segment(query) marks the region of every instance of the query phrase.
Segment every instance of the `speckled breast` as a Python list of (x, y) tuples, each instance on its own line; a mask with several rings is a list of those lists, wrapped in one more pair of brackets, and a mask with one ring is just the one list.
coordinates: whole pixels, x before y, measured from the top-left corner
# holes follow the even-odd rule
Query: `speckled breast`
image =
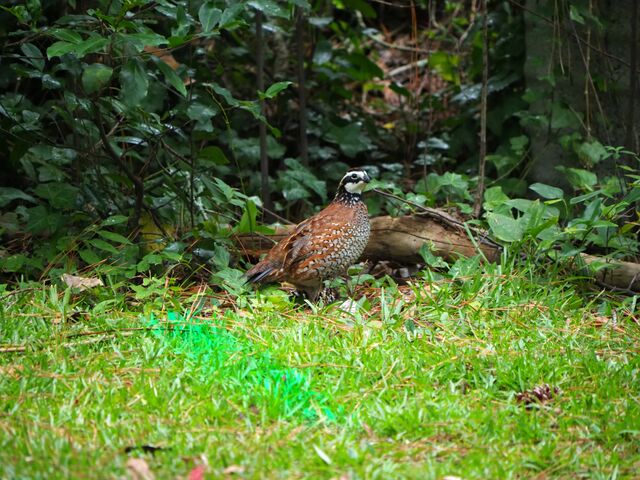
[(370, 234), (370, 224), (366, 207), (363, 205), (359, 205), (353, 222), (346, 226), (343, 233), (327, 253), (322, 264), (318, 266), (317, 271), (318, 276), (324, 279), (328, 279), (344, 273), (351, 265), (357, 261), (363, 252), (368, 242)]

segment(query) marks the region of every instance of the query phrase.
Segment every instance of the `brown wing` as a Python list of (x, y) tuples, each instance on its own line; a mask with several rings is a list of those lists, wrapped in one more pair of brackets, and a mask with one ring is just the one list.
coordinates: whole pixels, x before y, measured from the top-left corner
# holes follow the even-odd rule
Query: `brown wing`
[(344, 233), (344, 229), (351, 224), (356, 214), (357, 209), (346, 207), (338, 203), (332, 203), (314, 216), (298, 224), (290, 235), (282, 240), (269, 251), (263, 260), (256, 265), (245, 274), (248, 279), (255, 282), (270, 281), (286, 281), (293, 276), (298, 277), (303, 281), (310, 280), (316, 276), (312, 267), (315, 263), (320, 261), (329, 249), (339, 245)]
[(286, 252), (283, 261), (283, 273), (287, 276), (293, 276), (302, 281), (311, 279), (321, 274), (316, 267), (323, 263), (323, 259), (330, 255), (334, 250), (344, 248), (345, 233), (354, 222), (358, 209), (346, 207), (338, 203), (332, 203), (316, 215), (299, 225), (289, 239), (285, 248)]

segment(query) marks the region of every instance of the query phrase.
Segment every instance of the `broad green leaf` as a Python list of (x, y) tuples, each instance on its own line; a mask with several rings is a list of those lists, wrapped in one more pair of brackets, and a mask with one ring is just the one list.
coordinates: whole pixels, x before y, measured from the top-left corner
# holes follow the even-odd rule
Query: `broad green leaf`
[(274, 97), (293, 83), (289, 81), (283, 81), (272, 84), (263, 94), (259, 94), (262, 99), (270, 99)]
[(213, 127), (210, 119), (219, 113), (218, 107), (214, 105), (206, 105), (194, 102), (189, 105), (186, 112), (189, 119), (197, 121), (196, 129), (208, 132), (213, 132)]
[(563, 198), (564, 192), (562, 189), (541, 183), (534, 183), (528, 187), (542, 197), (546, 199), (556, 199)]
[(122, 101), (129, 106), (137, 106), (143, 98), (147, 95), (149, 82), (146, 70), (143, 63), (137, 59), (130, 59), (122, 69), (120, 74), (121, 88), (120, 96)]
[(0, 258), (0, 271), (9, 272), (19, 272), (27, 261), (27, 257), (22, 254), (14, 254), (16, 255), (11, 255), (4, 258)]
[(351, 67), (347, 69), (348, 74), (355, 80), (366, 81), (376, 78), (384, 78), (384, 73), (382, 70), (377, 64), (370, 60), (368, 56), (361, 53), (354, 52), (348, 55), (347, 59), (351, 63)]
[(49, 210), (42, 205), (27, 209), (28, 218), (27, 227), (27, 231), (34, 234), (39, 234), (46, 231), (52, 232), (57, 230), (61, 222), (61, 215)]
[(168, 44), (168, 41), (165, 37), (154, 32), (144, 32), (140, 33), (134, 33), (124, 34), (123, 38), (132, 42), (137, 46), (138, 51), (142, 51), (144, 47), (153, 47)]
[(236, 20), (239, 14), (245, 10), (245, 6), (241, 1), (225, 9), (219, 22), (219, 28), (227, 28), (231, 26)]
[(526, 148), (529, 143), (529, 138), (524, 135), (514, 137), (510, 138), (510, 143), (512, 151), (517, 154), (520, 155), (524, 154)]
[(209, 146), (201, 150), (198, 155), (198, 159), (206, 162), (210, 162), (216, 165), (225, 165), (229, 163), (228, 159), (224, 153), (219, 147), (215, 146)]
[(89, 265), (94, 265), (100, 263), (102, 259), (91, 249), (82, 249), (77, 252), (82, 260)]
[(18, 189), (9, 187), (0, 187), (0, 207), (4, 207), (11, 202), (18, 199), (27, 201), (31, 202), (35, 202), (35, 198)]
[(92, 239), (86, 242), (100, 250), (105, 251), (116, 254), (118, 253), (118, 251), (114, 246), (107, 242), (101, 239)]
[(239, 106), (239, 100), (235, 99), (229, 90), (215, 83), (207, 83), (203, 86), (208, 86), (214, 90), (214, 92), (223, 97), (229, 106)]
[(98, 91), (108, 84), (113, 72), (112, 68), (108, 66), (98, 63), (85, 66), (82, 77), (82, 84), (86, 93), (90, 94)]
[(57, 57), (62, 56), (71, 52), (75, 52), (77, 45), (68, 42), (62, 41), (58, 41), (53, 44), (47, 48), (47, 57), (50, 59)]
[(33, 66), (40, 71), (44, 70), (45, 62), (44, 58), (38, 47), (31, 43), (26, 43), (21, 45), (21, 51), (25, 54), (27, 58), (25, 60), (29, 62)]
[(442, 257), (435, 255), (432, 251), (432, 247), (433, 246), (426, 242), (419, 248), (419, 253), (427, 266), (434, 268), (442, 268), (447, 266), (447, 264)]
[(572, 186), (577, 189), (592, 190), (592, 188), (597, 182), (597, 177), (595, 173), (582, 169), (570, 168), (559, 166), (556, 169), (566, 174), (567, 179)]
[(288, 11), (280, 6), (276, 1), (272, 0), (249, 0), (246, 4), (263, 13), (266, 16), (285, 18), (289, 18), (290, 15)]
[(575, 22), (583, 25), (585, 24), (585, 20), (584, 18), (578, 9), (575, 5), (570, 5), (569, 11), (570, 19)]
[(220, 20), (222, 15), (222, 11), (218, 8), (216, 8), (213, 2), (208, 1), (203, 3), (198, 12), (198, 16), (204, 32), (207, 33), (214, 29)]
[(131, 245), (132, 243), (129, 239), (120, 234), (113, 232), (102, 230), (98, 230), (97, 234), (104, 238), (113, 242), (119, 244)]
[(580, 120), (575, 112), (559, 103), (555, 103), (552, 105), (551, 126), (552, 129), (572, 128), (577, 129), (581, 128)]
[(74, 44), (78, 44), (82, 42), (82, 37), (76, 32), (72, 30), (56, 28), (50, 31), (50, 32), (56, 39)]
[(494, 210), (494, 209), (503, 205), (509, 200), (509, 197), (505, 194), (500, 186), (495, 186), (487, 189), (484, 194), (484, 208), (489, 211)]
[(359, 125), (356, 123), (351, 122), (342, 127), (332, 123), (326, 135), (327, 140), (337, 144), (345, 155), (351, 158), (355, 157), (359, 153), (368, 150), (370, 147), (367, 137), (362, 131)]
[(242, 217), (239, 223), (236, 228), (237, 233), (250, 233), (255, 231), (256, 227), (257, 209), (256, 204), (252, 200), (248, 199), (245, 204), (245, 208), (243, 212)]
[(371, 3), (364, 0), (342, 0), (344, 4), (348, 9), (357, 10), (362, 13), (363, 16), (367, 18), (376, 18), (377, 16), (376, 12), (370, 4)]
[(107, 218), (102, 222), (102, 226), (109, 226), (116, 225), (124, 223), (128, 221), (128, 217), (127, 217), (123, 215), (114, 215)]
[(183, 81), (177, 74), (174, 69), (162, 60), (157, 58), (157, 62), (158, 67), (161, 71), (168, 82), (185, 98), (187, 94), (187, 91)]
[(78, 58), (82, 58), (89, 53), (93, 53), (102, 51), (107, 44), (109, 43), (109, 39), (102, 37), (91, 37), (77, 45), (77, 47), (74, 53), (76, 54)]
[(513, 242), (521, 240), (523, 236), (523, 228), (520, 222), (512, 217), (505, 215), (492, 212), (487, 213), (487, 221), (495, 238), (507, 242)]
[(580, 143), (576, 149), (576, 153), (577, 153), (581, 160), (590, 164), (595, 164), (609, 157), (609, 153), (601, 143), (596, 140), (590, 142)]
[(70, 210), (74, 209), (78, 193), (78, 188), (65, 183), (51, 182), (38, 185), (33, 192), (40, 197), (48, 200), (52, 207), (62, 210)]

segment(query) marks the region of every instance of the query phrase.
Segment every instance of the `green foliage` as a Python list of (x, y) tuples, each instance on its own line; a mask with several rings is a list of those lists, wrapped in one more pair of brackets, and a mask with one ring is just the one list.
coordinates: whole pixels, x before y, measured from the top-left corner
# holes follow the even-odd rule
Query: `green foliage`
[[(407, 214), (420, 206), (445, 206), (470, 216), (478, 180), (476, 174), (482, 68), (482, 18), (456, 2), (416, 2), (418, 17), (439, 19), (419, 28), (414, 46), (429, 45), (429, 56), (417, 59), (404, 48), (388, 50), (390, 23), (408, 27), (405, 16), (397, 18), (379, 5), (349, 0), (321, 2), (291, 1), (171, 0), (151, 4), (100, 0), (83, 12), (75, 2), (12, 1), (2, 8), (0, 96), (0, 150), (10, 174), (0, 187), (0, 268), (8, 278), (51, 276), (92, 266), (129, 278), (176, 268), (187, 277), (198, 272), (239, 291), (237, 256), (230, 250), (232, 233), (269, 232), (261, 225), (259, 124), (266, 123), (272, 197), (276, 211), (294, 221), (310, 214), (330, 199), (337, 182), (348, 166), (363, 165), (376, 179), (375, 186), (407, 199), (411, 204), (368, 195), (370, 214)], [(525, 89), (523, 71), (526, 56), (522, 12), (506, 1), (489, 5), (488, 151), (484, 225), (502, 242), (524, 244), (536, 252), (560, 252), (561, 256), (585, 250), (624, 258), (637, 252), (635, 207), (639, 198), (634, 169), (607, 178), (607, 169), (634, 154), (610, 147), (583, 128), (588, 118), (566, 100), (550, 95), (564, 74), (554, 64), (542, 87)], [(527, 184), (535, 129), (549, 133), (572, 160), (556, 170), (567, 185)], [(308, 165), (301, 161), (297, 113), (296, 16), (306, 19), (302, 66), (306, 74)], [(596, 14), (578, 2), (562, 2), (562, 14), (578, 28), (604, 29)], [(255, 26), (258, 11), (265, 19), (265, 91), (256, 89)], [(109, 217), (122, 220), (106, 227)]]

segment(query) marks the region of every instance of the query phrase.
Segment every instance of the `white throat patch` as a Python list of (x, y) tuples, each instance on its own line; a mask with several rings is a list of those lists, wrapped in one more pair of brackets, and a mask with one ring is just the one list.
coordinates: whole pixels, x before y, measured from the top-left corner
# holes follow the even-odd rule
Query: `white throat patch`
[(350, 193), (362, 193), (366, 185), (365, 181), (360, 181), (356, 183), (350, 183), (352, 182), (345, 183), (344, 187), (347, 192)]

